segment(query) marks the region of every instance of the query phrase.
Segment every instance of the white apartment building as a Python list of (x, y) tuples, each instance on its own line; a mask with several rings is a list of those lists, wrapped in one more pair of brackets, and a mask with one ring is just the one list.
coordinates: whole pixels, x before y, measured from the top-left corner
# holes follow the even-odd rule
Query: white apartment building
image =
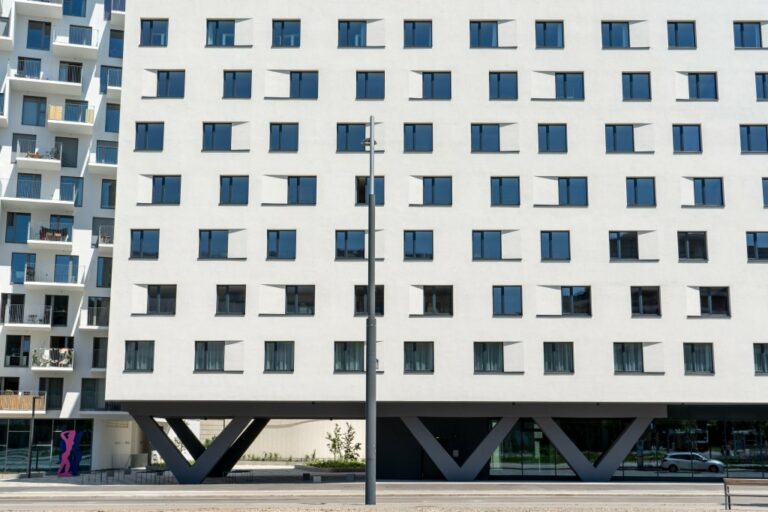
[(4, 357), (0, 370), (0, 472), (27, 470), (32, 401), (17, 398), (26, 394), (45, 394), (45, 399), (36, 406), (32, 470), (55, 471), (59, 463), (60, 431), (73, 429), (83, 433), (81, 470), (124, 467), (136, 451), (140, 432), (130, 416), (104, 401), (108, 336), (123, 44), (124, 0), (3, 0), (0, 41), (0, 69), (4, 70), (0, 99), (0, 172), (3, 243), (0, 247), (0, 330), (0, 351)]
[[(376, 118), (378, 328), (379, 476), (383, 478), (578, 478), (586, 480), (651, 477), (706, 478), (713, 465), (694, 466), (691, 452), (724, 461), (728, 474), (763, 476), (768, 448), (768, 339), (766, 332), (768, 237), (768, 12), (761, 0), (535, 1), (274, 1), (133, 0), (125, 16), (125, 52), (113, 283), (106, 398), (131, 413), (182, 483), (227, 472), (269, 419), (363, 418), (366, 256), (365, 145), (369, 115)], [(207, 451), (181, 419), (231, 419)], [(155, 420), (165, 419), (197, 461), (187, 466)], [(659, 462), (668, 452), (686, 452), (682, 460), (662, 471)]]

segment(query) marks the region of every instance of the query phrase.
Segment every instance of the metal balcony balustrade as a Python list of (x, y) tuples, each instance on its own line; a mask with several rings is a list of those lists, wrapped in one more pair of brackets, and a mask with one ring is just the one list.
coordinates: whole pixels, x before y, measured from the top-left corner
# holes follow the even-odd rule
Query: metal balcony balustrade
[(14, 187), (6, 180), (0, 181), (3, 192), (3, 198), (11, 200), (15, 202), (24, 202), (22, 200), (31, 200), (30, 203), (41, 201), (46, 201), (59, 202), (66, 204), (70, 203), (74, 204), (78, 198), (79, 192), (75, 184), (66, 184), (54, 189), (47, 188), (42, 186), (42, 180), (23, 179), (17, 181)]
[(95, 245), (98, 247), (106, 245), (108, 246), (114, 244), (114, 226), (100, 226), (98, 230), (96, 237)]
[(56, 81), (80, 84), (82, 83), (82, 65), (80, 64), (62, 62), (59, 65), (58, 75), (54, 78), (44, 73), (42, 69), (42, 62), (38, 59), (19, 57), (16, 71), (11, 75), (17, 78), (22, 78), (49, 81)]
[(115, 87), (119, 88), (122, 87), (122, 68), (109, 68), (105, 72), (106, 83), (104, 87)]
[(22, 304), (8, 304), (3, 312), (0, 323), (6, 324), (37, 326), (50, 326), (52, 322), (52, 306), (43, 306), (35, 307)]
[(36, 141), (31, 139), (19, 139), (15, 148), (16, 157), (29, 158), (33, 158), (45, 160), (53, 160), (60, 161), (62, 152), (62, 144), (54, 144), (50, 149), (42, 150), (36, 145)]
[(55, 224), (48, 226), (39, 226), (35, 227), (31, 226), (28, 235), (28, 240), (32, 241), (51, 242), (69, 243), (72, 241), (71, 236), (72, 226), (60, 226)]
[(87, 326), (101, 326), (105, 327), (109, 325), (109, 316), (110, 308), (107, 306), (99, 306), (95, 307), (88, 307), (87, 312)]
[(27, 265), (25, 271), (25, 283), (49, 283), (72, 284), (83, 284), (83, 280), (85, 273), (85, 267), (59, 263), (54, 265), (54, 270), (52, 274), (47, 272), (42, 271), (31, 265)]
[(32, 350), (32, 368), (57, 369), (62, 369), (69, 370), (73, 369), (74, 363), (74, 349), (66, 348), (38, 348)]
[(97, 146), (96, 153), (96, 163), (100, 164), (113, 165), (117, 165), (118, 161), (118, 146)]
[(63, 121), (67, 122), (93, 124), (95, 117), (95, 109), (85, 104), (77, 104), (69, 103), (64, 105), (50, 105), (48, 109), (48, 121)]
[(81, 26), (70, 26), (67, 31), (54, 31), (52, 39), (55, 43), (62, 43), (72, 45), (91, 47), (98, 47), (99, 35), (99, 31), (91, 27)]

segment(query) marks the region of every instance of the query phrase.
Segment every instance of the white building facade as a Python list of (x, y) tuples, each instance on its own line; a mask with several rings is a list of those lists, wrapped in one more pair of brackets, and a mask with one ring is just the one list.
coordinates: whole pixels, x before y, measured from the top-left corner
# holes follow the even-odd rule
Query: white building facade
[(0, 472), (27, 470), (32, 401), (23, 399), (26, 394), (46, 396), (36, 405), (32, 470), (55, 471), (59, 463), (61, 431), (83, 432), (81, 470), (126, 467), (138, 444), (140, 433), (130, 416), (104, 401), (110, 306), (112, 257), (125, 2), (94, 0), (3, 0), (0, 43), (0, 65), (5, 71), (2, 85), (0, 127), (0, 180), (2, 187), (3, 244), (0, 249), (0, 287), (2, 292), (0, 349), (4, 357), (0, 370)]
[[(106, 397), (130, 412), (182, 482), (225, 472), (271, 418), (362, 418), (366, 272), (365, 145), (369, 115), (376, 118), (377, 220), (378, 329), (379, 476), (395, 478), (504, 478), (538, 476), (604, 480), (613, 476), (660, 476), (659, 461), (669, 452), (701, 452), (727, 462), (728, 471), (763, 475), (765, 452), (768, 284), (764, 264), (768, 259), (768, 102), (768, 16), (759, 0), (652, 2), (454, 2), (325, 2), (133, 1), (126, 14), (120, 157)], [(183, 418), (233, 419), (207, 452), (190, 434)], [(155, 418), (166, 418), (198, 462), (188, 468), (156, 426)], [(678, 462), (675, 475), (700, 476)]]

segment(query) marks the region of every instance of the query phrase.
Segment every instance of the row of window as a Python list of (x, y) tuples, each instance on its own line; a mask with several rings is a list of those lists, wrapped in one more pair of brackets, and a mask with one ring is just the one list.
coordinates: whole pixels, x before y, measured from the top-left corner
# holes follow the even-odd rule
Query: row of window
[[(18, 173), (16, 181), (16, 189), (14, 197), (18, 198), (37, 199), (50, 199), (42, 196), (42, 175), (27, 173)], [(61, 176), (59, 179), (59, 196), (57, 200), (73, 202), (75, 207), (82, 207), (83, 201), (83, 188), (84, 178), (76, 176)], [(110, 179), (101, 179), (100, 188), (101, 195), (99, 204), (101, 209), (114, 209), (116, 197), (116, 180)]]
[[(520, 258), (508, 254), (514, 250), (510, 246), (519, 246), (519, 230), (473, 230), (471, 234), (473, 261), (512, 261)], [(230, 250), (231, 241), (242, 236), (243, 230), (207, 229), (199, 231), (199, 245), (198, 258), (202, 260), (246, 259), (245, 254)], [(650, 232), (628, 231), (610, 231), (608, 239), (610, 261), (658, 261), (641, 255), (642, 237)], [(366, 260), (366, 230), (335, 230), (335, 259), (340, 260)], [(403, 230), (403, 260), (434, 260), (433, 238), (435, 234), (430, 230)], [(541, 261), (571, 261), (570, 231), (540, 231)], [(296, 258), (297, 230), (267, 230), (267, 260), (292, 260)], [(707, 261), (708, 256), (706, 232), (683, 231), (677, 233), (679, 261)], [(159, 230), (135, 230), (131, 230), (131, 247), (130, 258), (135, 259), (159, 259)], [(768, 232), (746, 232), (747, 261), (768, 261)]]
[[(52, 26), (50, 22), (39, 21), (35, 20), (29, 20), (27, 28), (27, 37), (26, 48), (32, 50), (50, 51), (51, 45)], [(69, 25), (68, 32), (67, 44), (91, 47), (99, 45), (99, 41), (97, 40), (98, 34), (92, 27), (81, 25)], [(124, 47), (124, 34), (123, 30), (109, 29), (108, 57), (122, 59)]]
[[(14, 76), (18, 78), (26, 78), (36, 80), (50, 80), (48, 73), (44, 73), (42, 67), (42, 59), (20, 56), (19, 55)], [(102, 65), (99, 66), (99, 92), (105, 95), (110, 87), (114, 87), (118, 88), (122, 87), (122, 68), (117, 66)], [(63, 82), (81, 84), (83, 83), (83, 64), (79, 62), (65, 61), (59, 62), (58, 74), (56, 80)]]
[[(422, 191), (418, 200), (418, 206), (451, 206), (453, 202), (453, 178), (449, 176), (420, 176), (418, 181)], [(588, 207), (588, 177), (556, 177), (557, 191), (555, 201), (546, 206)], [(181, 176), (177, 175), (151, 175), (152, 194), (148, 201), (139, 204), (168, 205), (178, 205), (181, 201)], [(724, 205), (724, 190), (722, 178), (691, 178), (693, 201), (689, 206), (715, 207)], [(317, 176), (288, 176), (286, 180), (286, 198), (285, 205), (317, 205)], [(653, 207), (657, 206), (655, 177), (628, 177), (625, 181), (627, 207)], [(490, 206), (521, 206), (520, 177), (490, 177)], [(247, 205), (249, 201), (249, 176), (239, 176), (221, 175), (219, 179), (219, 205)], [(357, 175), (354, 179), (355, 205), (368, 205), (368, 177)], [(376, 176), (374, 180), (376, 206), (385, 205), (385, 176)], [(763, 205), (768, 207), (768, 178), (762, 178), (761, 183), (763, 194)], [(102, 205), (105, 196), (102, 192)]]
[[(35, 158), (41, 158), (59, 160), (62, 168), (79, 168), (81, 163), (79, 159), (79, 152), (80, 142), (78, 138), (56, 136), (51, 147), (40, 147), (36, 134), (14, 133), (12, 137), (11, 150), (14, 157), (20, 157), (31, 156)], [(95, 163), (109, 165), (116, 165), (118, 158), (118, 142), (114, 141), (98, 140), (94, 142), (96, 147)], [(114, 116), (119, 115), (119, 111), (113, 110), (107, 118), (110, 122), (114, 122)], [(37, 115), (27, 112), (27, 119), (31, 121)]]
[[(494, 342), (473, 342), (474, 374), (496, 374), (515, 373), (522, 374), (523, 370), (513, 371), (505, 370), (512, 366), (513, 362), (505, 359), (505, 347), (516, 343)], [(232, 370), (227, 368), (224, 353), (236, 343), (223, 341), (195, 341), (194, 372), (219, 372), (234, 371), (242, 373), (243, 369)], [(435, 372), (434, 358), (436, 345), (430, 341), (406, 341), (403, 345), (403, 370), (405, 374), (431, 374)], [(648, 344), (637, 342), (617, 342), (613, 344), (614, 372), (620, 374), (664, 373), (663, 371), (653, 372), (645, 370), (644, 351)], [(543, 358), (544, 374), (575, 374), (574, 342), (543, 342)], [(290, 373), (294, 371), (294, 357), (295, 345), (293, 341), (265, 341), (264, 346), (264, 373)], [(714, 356), (712, 343), (683, 343), (684, 369), (686, 375), (714, 375)], [(334, 373), (360, 373), (365, 371), (365, 344), (361, 342), (338, 342), (334, 343)], [(155, 342), (150, 340), (125, 342), (124, 372), (152, 372), (154, 368), (154, 354)], [(753, 346), (755, 374), (760, 375), (768, 374), (768, 344), (756, 342)], [(517, 368), (522, 368), (521, 361), (515, 361)], [(521, 354), (514, 353), (517, 359)]]
[[(534, 75), (543, 77), (551, 87), (547, 87), (547, 92), (539, 94), (534, 92), (533, 99), (544, 100), (580, 101), (585, 99), (584, 72), (556, 72), (546, 73), (537, 71)], [(302, 70), (281, 72), (287, 74), (288, 88), (280, 91), (267, 91), (266, 98), (303, 99), (319, 99), (319, 71)], [(452, 96), (452, 73), (448, 71), (419, 71), (420, 86), (417, 93), (411, 91), (410, 99), (427, 100), (450, 100)], [(719, 99), (717, 73), (713, 72), (679, 72), (687, 82), (686, 95), (677, 99), (683, 101), (715, 101)], [(490, 71), (488, 77), (488, 100), (518, 100), (518, 73), (514, 71)], [(385, 71), (356, 71), (356, 100), (385, 100)], [(621, 79), (623, 101), (651, 101), (651, 72), (623, 72)], [(223, 99), (249, 99), (252, 95), (252, 71), (240, 70), (225, 70), (223, 77)], [(185, 94), (186, 71), (182, 70), (159, 70), (155, 72), (157, 82), (155, 93), (157, 98), (183, 98)], [(768, 100), (768, 73), (758, 71), (755, 75), (756, 97), (758, 101)]]
[[(70, 308), (69, 295), (45, 295), (42, 307), (26, 303), (26, 295), (13, 293), (2, 293), (2, 308), (0, 308), (0, 324), (35, 325), (49, 325), (53, 327), (68, 327), (70, 320), (69, 314)], [(86, 313), (86, 326), (108, 327), (109, 319), (110, 297), (88, 297)], [(51, 348), (73, 348), (73, 338), (51, 337)], [(103, 280), (111, 280), (111, 258), (102, 258), (99, 263), (99, 272), (104, 274)], [(67, 341), (66, 345), (54, 344), (54, 341), (61, 342), (61, 340)], [(112, 283), (103, 283), (107, 285)]]
[[(537, 314), (540, 318), (569, 316), (586, 317), (592, 316), (591, 286), (557, 286), (545, 288), (553, 290), (559, 296), (557, 312)], [(279, 306), (281, 312), (261, 314), (271, 316), (313, 316), (315, 312), (315, 285), (287, 285), (281, 287), (285, 299)], [(730, 295), (728, 287), (689, 287), (698, 295), (696, 314), (689, 317), (730, 317)], [(419, 305), (421, 313), (410, 316), (453, 316), (453, 289), (452, 285), (420, 286), (424, 301)], [(516, 285), (492, 286), (493, 317), (523, 317), (522, 286)], [(634, 286), (629, 289), (632, 317), (661, 317), (661, 288), (657, 286)], [(146, 310), (136, 314), (147, 315), (176, 315), (177, 285), (146, 285), (147, 295)], [(244, 316), (246, 312), (246, 285), (216, 285), (216, 316)], [(357, 284), (354, 288), (354, 312), (356, 316), (368, 314), (368, 287)], [(375, 315), (384, 316), (385, 293), (384, 285), (376, 285)]]
[[(515, 134), (510, 133), (517, 128), (515, 123), (471, 123), (471, 153), (519, 153)], [(248, 147), (233, 147), (233, 133), (235, 129), (246, 129), (247, 123), (213, 123), (203, 122), (202, 151), (249, 151)], [(648, 124), (606, 124), (605, 129), (605, 149), (607, 153), (649, 153), (652, 149), (644, 150), (636, 146), (636, 132)], [(427, 153), (433, 151), (433, 125), (429, 123), (405, 123), (403, 127), (404, 153)], [(336, 152), (341, 153), (357, 153), (366, 151), (366, 123), (338, 123), (336, 129), (337, 137)], [(269, 152), (299, 152), (299, 123), (269, 123)], [(568, 153), (567, 124), (538, 124), (538, 153)], [(672, 125), (673, 151), (677, 154), (703, 153), (701, 126), (696, 124)], [(136, 126), (135, 151), (163, 151), (165, 122), (137, 122)], [(741, 153), (768, 153), (768, 125), (740, 125)]]
[[(47, 123), (47, 115), (48, 109), (47, 98), (43, 97), (28, 96), (24, 95), (22, 103), (21, 120), (21, 125), (45, 127)], [(94, 111), (90, 109), (87, 101), (66, 99), (64, 103), (60, 121), (79, 123), (93, 123), (96, 116)], [(108, 133), (119, 133), (120, 104), (107, 103), (105, 108), (104, 125), (104, 131)]]
[[(516, 21), (512, 19), (469, 21), (469, 48), (516, 48)], [(384, 21), (380, 19), (359, 20), (338, 20), (338, 48), (384, 48)], [(648, 48), (647, 20), (629, 21), (601, 21), (602, 45), (604, 49)], [(251, 19), (208, 19), (206, 23), (206, 47), (218, 47), (253, 46), (245, 34), (251, 31), (247, 26)], [(301, 46), (301, 20), (274, 19), (272, 23), (272, 48), (297, 48)], [(547, 21), (535, 21), (535, 46), (540, 49), (560, 49), (565, 48), (564, 21)], [(405, 20), (403, 24), (403, 48), (432, 48), (432, 20)], [(696, 21), (668, 21), (667, 27), (669, 49), (695, 49), (697, 45)], [(169, 19), (142, 19), (140, 23), (140, 45), (147, 47), (164, 47), (168, 45)], [(733, 23), (734, 44), (736, 48), (763, 48), (762, 21), (740, 21)]]

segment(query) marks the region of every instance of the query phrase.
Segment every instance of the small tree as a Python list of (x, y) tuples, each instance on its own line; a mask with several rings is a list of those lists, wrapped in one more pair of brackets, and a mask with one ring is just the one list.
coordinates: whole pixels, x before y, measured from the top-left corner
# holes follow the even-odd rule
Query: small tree
[(358, 460), (361, 447), (361, 442), (355, 442), (356, 432), (353, 426), (348, 421), (346, 424), (346, 430), (343, 436), (342, 442), (343, 460), (346, 461), (354, 461)]
[(334, 424), (334, 428), (332, 432), (326, 432), (327, 447), (333, 456), (334, 460), (340, 459), (342, 455), (342, 438), (341, 429), (338, 424)]

